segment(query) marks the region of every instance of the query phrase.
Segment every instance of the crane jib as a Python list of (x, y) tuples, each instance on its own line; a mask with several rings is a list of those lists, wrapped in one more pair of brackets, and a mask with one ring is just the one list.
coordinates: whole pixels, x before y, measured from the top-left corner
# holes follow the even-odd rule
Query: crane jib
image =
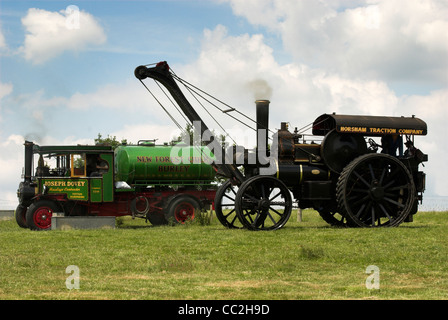
[[(149, 68), (145, 66), (140, 66), (135, 69), (134, 76), (141, 81), (147, 78), (151, 78), (159, 82), (166, 88), (177, 103), (185, 115), (192, 123), (196, 132), (200, 133), (200, 137), (208, 136), (210, 141), (206, 141), (213, 150), (222, 150), (221, 154), (225, 156), (225, 151), (217, 139), (215, 138), (201, 118), (186, 98), (173, 78), (170, 72), (168, 64), (165, 62), (160, 62), (154, 67)], [(231, 164), (226, 164), (224, 160), (219, 163), (215, 162), (214, 165), (218, 173), (229, 178), (234, 178), (236, 183), (240, 183), (244, 181), (244, 177), (235, 165)]]

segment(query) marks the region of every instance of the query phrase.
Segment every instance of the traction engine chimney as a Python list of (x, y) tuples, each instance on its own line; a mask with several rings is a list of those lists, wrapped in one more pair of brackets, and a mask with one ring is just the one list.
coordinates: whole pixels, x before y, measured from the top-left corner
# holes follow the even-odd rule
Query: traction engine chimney
[(32, 170), (33, 152), (33, 146), (34, 146), (33, 142), (27, 141), (26, 140), (24, 145), (25, 145), (24, 174), (24, 181), (30, 183), (31, 183)]
[(270, 100), (256, 100), (256, 112), (257, 134), (257, 151), (258, 155), (264, 155), (268, 156), (268, 138), (269, 116), (269, 108)]

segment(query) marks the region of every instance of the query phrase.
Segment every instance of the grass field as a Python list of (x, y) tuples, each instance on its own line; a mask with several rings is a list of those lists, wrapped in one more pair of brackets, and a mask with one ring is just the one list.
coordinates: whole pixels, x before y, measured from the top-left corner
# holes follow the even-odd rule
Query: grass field
[[(0, 221), (0, 299), (249, 299), (438, 299), (448, 299), (448, 212), (427, 212), (417, 214), (413, 223), (405, 223), (397, 228), (369, 229), (343, 229), (330, 227), (313, 211), (304, 210), (302, 223), (297, 222), (294, 212), (284, 229), (268, 232), (256, 232), (224, 229), (214, 217), (211, 224), (204, 226), (194, 222), (183, 226), (153, 227), (142, 220), (122, 219), (118, 228), (111, 230), (80, 230), (35, 232), (19, 228), (14, 220)], [(66, 279), (72, 275), (65, 270), (70, 264), (79, 268), (79, 289), (67, 290)], [(366, 279), (372, 275), (365, 270), (371, 264), (379, 269), (379, 289), (366, 289)]]

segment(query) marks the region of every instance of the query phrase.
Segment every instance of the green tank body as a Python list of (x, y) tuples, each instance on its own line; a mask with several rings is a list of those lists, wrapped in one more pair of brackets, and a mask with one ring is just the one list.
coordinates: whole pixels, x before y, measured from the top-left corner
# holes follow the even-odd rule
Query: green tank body
[(115, 151), (115, 172), (117, 181), (123, 181), (129, 184), (159, 184), (163, 183), (172, 184), (190, 184), (208, 182), (214, 179), (215, 175), (215, 171), (210, 164), (214, 157), (210, 150), (206, 147), (180, 146), (146, 146), (138, 145), (136, 146), (119, 146)]

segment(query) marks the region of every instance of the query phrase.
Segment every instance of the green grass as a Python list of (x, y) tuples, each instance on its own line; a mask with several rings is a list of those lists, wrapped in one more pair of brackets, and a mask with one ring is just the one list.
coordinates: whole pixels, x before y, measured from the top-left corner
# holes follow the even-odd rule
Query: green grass
[[(296, 222), (295, 213), (283, 229), (269, 232), (256, 232), (224, 229), (214, 217), (210, 225), (203, 226), (195, 222), (180, 226), (153, 227), (142, 220), (123, 218), (118, 228), (113, 230), (79, 230), (36, 232), (19, 228), (14, 220), (0, 221), (0, 299), (448, 299), (448, 212), (429, 212), (417, 214), (413, 223), (405, 223), (397, 228), (369, 229), (343, 229), (329, 227), (316, 212), (305, 210), (302, 223)], [(380, 269), (380, 290), (368, 290), (365, 284), (367, 276), (366, 269), (371, 264)], [(65, 282), (69, 275), (65, 271), (68, 265), (77, 265), (80, 271), (80, 289), (67, 290)]]

